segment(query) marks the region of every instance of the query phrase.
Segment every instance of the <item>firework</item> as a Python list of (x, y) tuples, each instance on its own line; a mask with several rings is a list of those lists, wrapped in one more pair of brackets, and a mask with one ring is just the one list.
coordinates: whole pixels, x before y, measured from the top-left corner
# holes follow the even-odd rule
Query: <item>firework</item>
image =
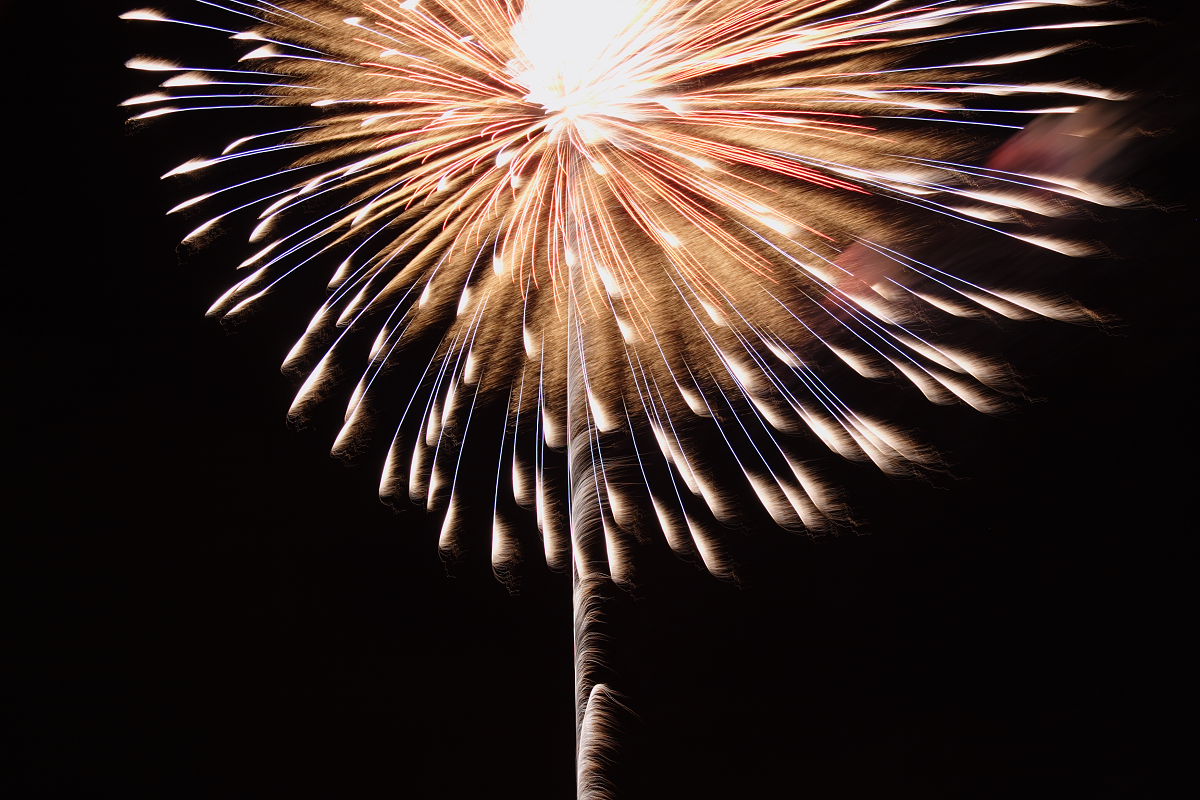
[[(249, 223), (254, 248), (239, 268), (245, 274), (211, 306), (215, 317), (244, 315), (300, 271), (330, 270), (329, 290), (283, 366), (305, 376), (290, 413), (300, 417), (343, 385), (350, 398), (334, 451), (347, 452), (372, 431), (391, 440), (379, 491), (387, 500), (405, 496), (445, 515), (438, 546), (449, 555), (487, 544), (486, 528), (465, 521), (490, 510), (492, 562), (501, 573), (522, 555), (514, 510), (531, 509), (548, 563), (576, 576), (580, 726), (585, 737), (605, 724), (582, 711), (615, 701), (588, 677), (589, 585), (602, 580), (628, 581), (638, 540), (659, 529), (672, 549), (723, 576), (731, 569), (718, 532), (752, 501), (783, 527), (816, 531), (844, 519), (844, 504), (809, 464), (825, 452), (904, 474), (934, 459), (921, 441), (845, 400), (851, 382), (889, 378), (935, 403), (964, 403), (983, 412), (1000, 407), (1005, 387), (1003, 366), (943, 339), (951, 321), (974, 317), (1083, 319), (1087, 312), (1066, 301), (1002, 287), (919, 260), (910, 245), (951, 224), (1068, 255), (1087, 253), (1087, 246), (1043, 233), (1044, 221), (1086, 203), (1117, 204), (1120, 196), (1049, 168), (1030, 175), (980, 161), (988, 142), (1037, 115), (1066, 115), (1110, 93), (1077, 80), (1014, 81), (1069, 48), (1074, 30), (1113, 23), (1079, 18), (1080, 0), (972, 3), (734, 0), (380, 0), (270, 3), (198, 2), (225, 22), (182, 20), (143, 8), (124, 18), (190, 26), (246, 42), (241, 64), (215, 69), (140, 57), (128, 65), (165, 76), (161, 89), (129, 100), (140, 120), (201, 110), (287, 118), (284, 124), (260, 123), (216, 153), (180, 164), (164, 178), (261, 160), (274, 166), (188, 199), (171, 212), (206, 213), (187, 240), (199, 240), (221, 224)], [(473, 502), (482, 472), (495, 477), (488, 501)], [(420, 376), (401, 403), (389, 387), (408, 381), (415, 363)]]

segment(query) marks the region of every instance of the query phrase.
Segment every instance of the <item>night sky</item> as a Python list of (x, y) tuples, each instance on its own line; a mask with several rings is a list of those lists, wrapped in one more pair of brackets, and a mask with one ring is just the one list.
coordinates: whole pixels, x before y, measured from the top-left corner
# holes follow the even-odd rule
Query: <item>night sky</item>
[[(448, 565), (436, 553), (437, 519), (377, 502), (377, 462), (345, 464), (328, 457), (332, 416), (297, 431), (284, 418), (296, 386), (276, 368), (313, 309), (282, 296), (232, 329), (202, 316), (245, 253), (234, 235), (199, 253), (177, 247), (189, 224), (161, 216), (188, 191), (157, 180), (164, 171), (233, 137), (240, 128), (210, 115), (132, 131), (118, 102), (153, 85), (120, 67), (130, 55), (172, 53), (155, 36), (156, 27), (117, 22), (129, 3), (87, 2), (85, 11), (15, 1), (0, 6), (10, 40), (4, 108), (8, 333), (9, 526), (7, 651), (5, 776), (13, 798), (562, 798), (571, 796), (573, 739), (569, 578), (528, 562), (515, 589), (498, 584), (481, 558)], [(1189, 719), (1183, 655), (1194, 632), (1183, 565), (1193, 531), (1196, 191), (1181, 178), (1194, 159), (1195, 98), (1176, 68), (1195, 50), (1172, 3), (1141, 4), (1168, 24), (1143, 25), (1083, 60), (1116, 85), (1143, 90), (1148, 136), (1126, 180), (1155, 206), (1109, 213), (1097, 221), (1114, 253), (1108, 258), (1054, 263), (1055, 278), (1115, 321), (1103, 328), (1039, 322), (1020, 327), (1003, 354), (1019, 367), (1030, 401), (997, 418), (955, 408), (921, 408), (908, 422), (928, 432), (953, 466), (924, 480), (885, 479), (864, 468), (831, 465), (855, 502), (861, 530), (814, 540), (762, 526), (739, 532), (740, 582), (720, 581), (651, 547), (637, 588), (610, 602), (611, 661), (631, 708), (616, 776), (624, 798), (876, 798), (1149, 797), (1164, 772), (1191, 755), (1175, 724)]]

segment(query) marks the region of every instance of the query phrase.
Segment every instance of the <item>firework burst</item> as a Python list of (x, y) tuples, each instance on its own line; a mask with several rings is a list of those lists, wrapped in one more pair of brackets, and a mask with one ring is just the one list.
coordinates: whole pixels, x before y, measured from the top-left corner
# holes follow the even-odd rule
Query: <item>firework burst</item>
[[(221, 223), (254, 220), (242, 276), (211, 308), (216, 317), (243, 315), (299, 270), (330, 269), (329, 291), (283, 366), (305, 376), (290, 413), (300, 417), (358, 370), (335, 451), (347, 451), (371, 429), (391, 438), (380, 495), (407, 498), (445, 514), (439, 546), (452, 555), (474, 545), (468, 516), (491, 510), (491, 560), (502, 571), (521, 555), (513, 511), (532, 509), (550, 566), (571, 568), (583, 588), (595, 580), (629, 580), (634, 543), (660, 529), (670, 547), (720, 575), (730, 570), (719, 533), (752, 499), (782, 526), (816, 531), (844, 517), (843, 504), (809, 464), (827, 452), (901, 474), (932, 460), (921, 442), (844, 400), (851, 381), (892, 378), (932, 400), (990, 411), (1002, 402), (1005, 372), (997, 362), (943, 341), (938, 333), (959, 317), (1085, 318), (1071, 302), (1003, 288), (917, 260), (909, 245), (945, 225), (962, 225), (1067, 255), (1083, 254), (1086, 246), (1037, 232), (1041, 221), (1087, 203), (1116, 204), (1120, 197), (1051, 169), (1028, 175), (980, 162), (981, 139), (1021, 128), (1032, 115), (1069, 114), (1106, 91), (1075, 80), (1010, 81), (1065, 50), (1074, 30), (1113, 22), (1080, 19), (1081, 0), (969, 3), (734, 0), (337, 0), (275, 3), (199, 2), (226, 23), (192, 22), (143, 8), (124, 18), (190, 26), (246, 42), (241, 65), (214, 70), (141, 57), (128, 65), (167, 76), (160, 90), (126, 101), (146, 108), (135, 120), (216, 109), (291, 109), (299, 121), (252, 129), (219, 152), (178, 165), (167, 177), (294, 153), (288, 165), (193, 196), (172, 212), (212, 210), (187, 238), (198, 240)], [(400, 403), (386, 390), (418, 364), (417, 391)], [(581, 678), (579, 708), (612, 699)], [(478, 490), (483, 473), (496, 490), (483, 505), (464, 496)], [(491, 407), (504, 424), (473, 430)]]

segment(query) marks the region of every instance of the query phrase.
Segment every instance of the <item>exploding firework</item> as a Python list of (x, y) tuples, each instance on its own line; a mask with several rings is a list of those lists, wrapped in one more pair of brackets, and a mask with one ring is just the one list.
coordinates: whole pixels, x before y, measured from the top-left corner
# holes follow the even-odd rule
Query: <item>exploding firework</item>
[[(176, 206), (171, 212), (211, 210), (187, 239), (198, 241), (219, 225), (253, 220), (244, 275), (211, 306), (213, 316), (235, 317), (262, 303), (280, 283), (304, 271), (331, 270), (329, 289), (283, 367), (305, 376), (290, 413), (299, 417), (344, 385), (350, 398), (334, 451), (347, 452), (372, 431), (391, 440), (379, 491), (385, 499), (407, 498), (445, 514), (438, 546), (449, 554), (488, 545), (487, 527), (466, 524), (482, 509), (491, 513), (491, 561), (502, 572), (520, 556), (516, 510), (532, 510), (550, 566), (571, 568), (579, 586), (629, 579), (636, 543), (659, 530), (671, 548), (721, 576), (731, 569), (719, 534), (752, 501), (783, 527), (816, 531), (845, 518), (843, 502), (810, 466), (824, 452), (904, 474), (934, 459), (917, 438), (846, 400), (855, 381), (888, 379), (937, 403), (964, 403), (983, 412), (1000, 407), (1006, 387), (1002, 365), (945, 340), (952, 321), (975, 317), (1083, 319), (1087, 313), (1069, 302), (1013, 289), (919, 259), (913, 244), (952, 224), (1067, 255), (1085, 254), (1087, 246), (1045, 233), (1044, 221), (1086, 203), (1117, 204), (1119, 196), (1049, 167), (1029, 174), (979, 159), (996, 135), (1022, 128), (1031, 115), (1069, 114), (1107, 92), (1077, 80), (1015, 81), (1069, 48), (1072, 31), (1114, 22), (1079, 19), (1076, 0), (977, 3), (733, 0), (379, 0), (269, 3), (199, 2), (227, 22), (180, 20), (147, 8), (123, 17), (189, 26), (246, 42), (242, 63), (217, 69), (137, 57), (128, 66), (168, 76), (159, 91), (129, 99), (141, 120), (202, 110), (275, 109), (289, 121), (247, 130), (218, 153), (179, 164), (167, 177), (288, 156), (288, 164), (211, 189)], [(579, 708), (611, 700), (582, 680)], [(576, 603), (586, 645), (587, 597)], [(472, 501), (486, 472), (490, 498)], [(416, 382), (400, 403), (391, 387)]]

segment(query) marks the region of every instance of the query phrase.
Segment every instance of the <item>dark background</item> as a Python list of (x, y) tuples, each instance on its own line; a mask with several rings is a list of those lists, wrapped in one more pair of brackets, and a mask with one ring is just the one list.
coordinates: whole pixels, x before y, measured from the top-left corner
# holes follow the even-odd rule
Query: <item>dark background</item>
[[(150, 28), (116, 22), (125, 5), (100, 2), (71, 7), (0, 3), (10, 49), (5, 103), (5, 229), (9, 464), (7, 613), (5, 777), (15, 798), (566, 797), (572, 790), (572, 718), (568, 578), (530, 566), (514, 594), (475, 562), (445, 566), (435, 552), (436, 526), (417, 511), (396, 514), (375, 501), (375, 464), (344, 466), (326, 455), (332, 428), (289, 429), (283, 414), (295, 387), (275, 369), (305, 316), (280, 308), (227, 331), (202, 313), (225, 286), (236, 243), (195, 255), (176, 251), (187, 226), (160, 215), (185, 195), (156, 176), (227, 137), (223, 120), (204, 119), (131, 133), (116, 103), (153, 85), (120, 68), (130, 54), (167, 52)], [(864, 470), (850, 475), (863, 532), (814, 541), (769, 530), (752, 532), (740, 584), (719, 582), (669, 558), (651, 558), (638, 591), (611, 603), (612, 660), (637, 717), (625, 720), (621, 797), (874, 797), (1153, 796), (1152, 782), (1191, 755), (1181, 733), (1193, 718), (1183, 660), (1191, 626), (1184, 560), (1193, 531), (1196, 195), (1181, 173), (1194, 160), (1194, 98), (1177, 66), (1191, 58), (1183, 16), (1168, 3), (1140, 5), (1164, 24), (1142, 26), (1098, 56), (1105, 79), (1144, 90), (1154, 136), (1127, 181), (1159, 205), (1111, 216), (1112, 257), (1070, 266), (1078, 296), (1120, 320), (1106, 329), (1037, 323), (1007, 351), (1036, 397), (1001, 418), (935, 408), (918, 421), (953, 459), (953, 476), (889, 482)]]

